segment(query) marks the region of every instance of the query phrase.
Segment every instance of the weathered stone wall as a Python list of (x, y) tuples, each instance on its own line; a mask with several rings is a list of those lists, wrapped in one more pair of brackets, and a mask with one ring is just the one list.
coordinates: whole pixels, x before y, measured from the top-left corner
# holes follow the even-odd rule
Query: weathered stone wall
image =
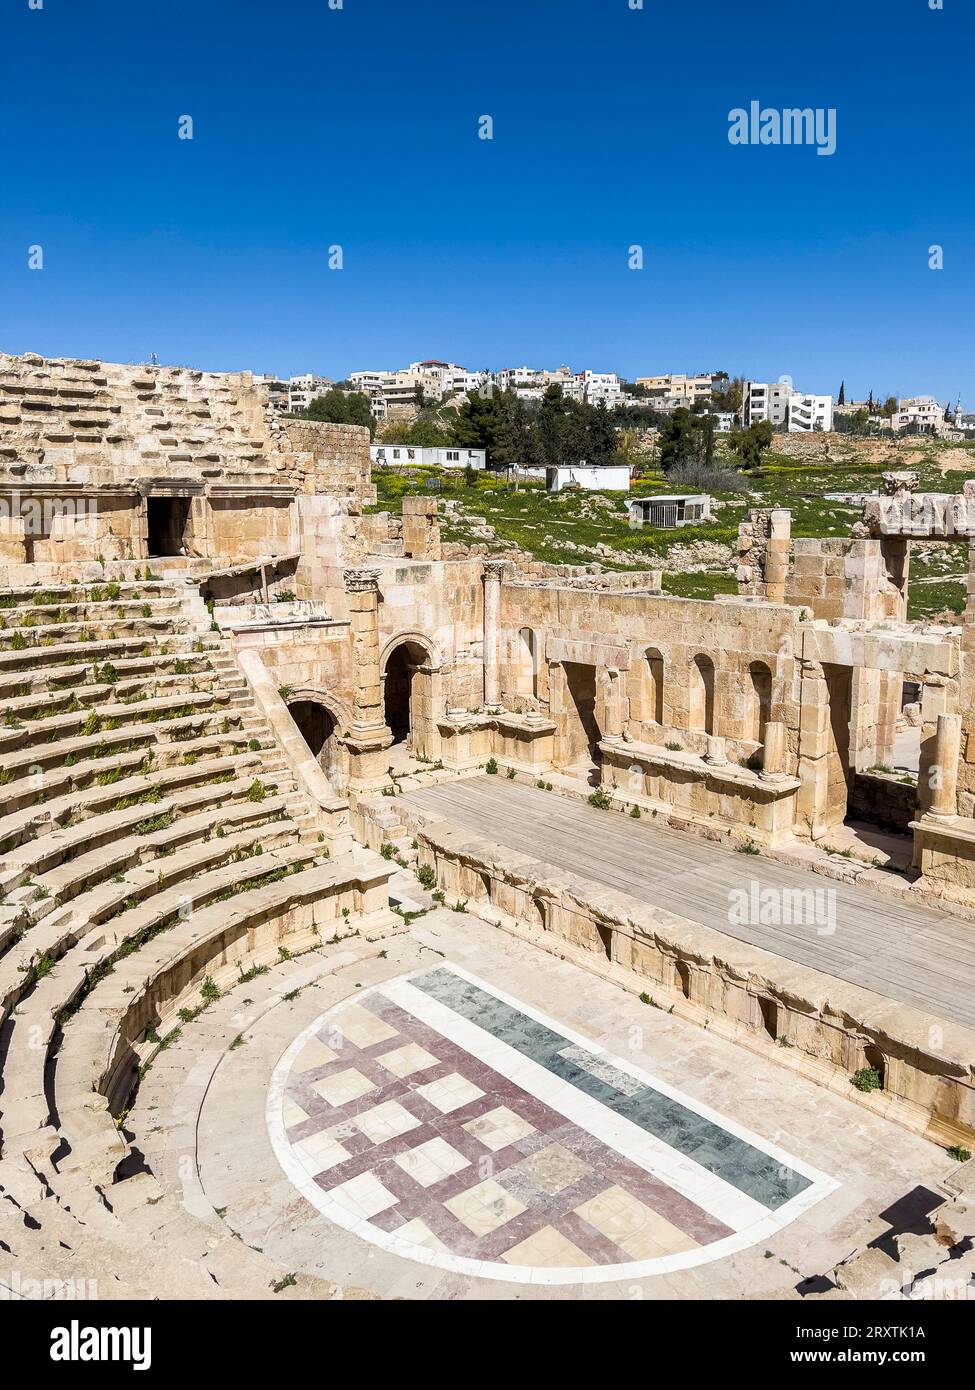
[(913, 782), (902, 783), (887, 776), (858, 771), (851, 779), (849, 802), (849, 815), (890, 830), (906, 833), (918, 810), (917, 789)]
[[(541, 587), (504, 583), (502, 590), (502, 697), (508, 705), (525, 690), (524, 629), (534, 633), (537, 674), (535, 693), (539, 709), (558, 719), (561, 710), (552, 708), (553, 680), (564, 661), (620, 671), (612, 683), (597, 682), (595, 719), (601, 733), (619, 732), (638, 743), (661, 745), (670, 742), (703, 755), (708, 734), (729, 739), (728, 756), (733, 760), (750, 757), (762, 743), (762, 724), (774, 720), (786, 725), (790, 766), (793, 771), (798, 746), (797, 649), (800, 615), (790, 607), (750, 602), (692, 600), (650, 593), (580, 589), (554, 585)], [(606, 707), (607, 698), (618, 703), (618, 716)]]
[(479, 564), (463, 561), (430, 561), (375, 557), (369, 561), (380, 570), (379, 640), (382, 668), (394, 647), (403, 640), (420, 638), (420, 645), (428, 651), (431, 665), (443, 673), (438, 707), (431, 712), (434, 720), (451, 707), (476, 708), (483, 702), (482, 680), (483, 595)]

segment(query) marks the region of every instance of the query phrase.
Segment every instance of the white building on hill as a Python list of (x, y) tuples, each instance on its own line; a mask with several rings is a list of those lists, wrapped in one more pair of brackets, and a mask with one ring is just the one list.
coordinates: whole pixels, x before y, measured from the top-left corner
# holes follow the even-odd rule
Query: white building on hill
[(468, 467), (483, 470), (486, 466), (486, 450), (464, 448), (459, 446), (441, 447), (383, 444), (371, 444), (370, 449), (371, 463), (376, 467), (395, 467), (414, 466), (437, 467), (448, 469), (464, 469)]
[(744, 384), (742, 402), (742, 422), (745, 429), (759, 421), (768, 420), (776, 431), (798, 432), (831, 431), (833, 422), (833, 401), (831, 396), (805, 394), (795, 389), (791, 382), (762, 383), (749, 381)]

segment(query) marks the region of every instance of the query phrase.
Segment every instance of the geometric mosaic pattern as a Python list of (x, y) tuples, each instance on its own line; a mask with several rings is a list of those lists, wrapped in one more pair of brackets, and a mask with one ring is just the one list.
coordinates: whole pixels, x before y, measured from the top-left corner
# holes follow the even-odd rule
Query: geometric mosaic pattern
[(275, 1071), (268, 1099), (267, 1122), (279, 1163), (310, 1202), (338, 1225), (406, 1258), (482, 1277), (557, 1284), (622, 1279), (703, 1263), (766, 1238), (836, 1187), (830, 1179), (632, 1065), (575, 1036), (570, 1030), (451, 964), (375, 987), (324, 1015), (290, 1047)]

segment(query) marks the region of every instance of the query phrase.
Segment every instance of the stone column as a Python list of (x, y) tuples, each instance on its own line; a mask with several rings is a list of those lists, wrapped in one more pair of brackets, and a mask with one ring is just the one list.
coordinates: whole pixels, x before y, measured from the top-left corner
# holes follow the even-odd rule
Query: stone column
[(961, 714), (940, 714), (938, 718), (933, 761), (929, 768), (929, 781), (932, 793), (929, 814), (942, 819), (954, 818), (957, 813), (958, 762), (961, 742)]
[(786, 760), (787, 750), (786, 727), (781, 721), (770, 721), (765, 728), (763, 751), (763, 764), (760, 778), (766, 781), (781, 781), (786, 775)]
[(937, 763), (937, 736), (938, 722), (941, 715), (948, 712), (949, 694), (947, 682), (944, 677), (937, 675), (925, 675), (921, 693), (921, 723), (918, 786), (918, 806), (922, 814), (931, 809), (931, 788), (930, 768)]
[(504, 561), (487, 559), (483, 563), (482, 579), (483, 583), (483, 645), (484, 701), (487, 706), (497, 706), (500, 702), (499, 663), (498, 654), (500, 618), (501, 582), (505, 565)]
[(345, 742), (350, 754), (350, 790), (363, 791), (383, 784), (387, 778), (385, 752), (392, 743), (392, 735), (385, 724), (382, 700), (382, 684), (379, 660), (379, 571), (370, 569), (349, 569), (344, 572), (344, 583), (349, 599), (353, 673), (352, 721)]
[(620, 671), (615, 668), (605, 668), (601, 675), (601, 682), (603, 686), (603, 736), (608, 739), (620, 739), (622, 735), (622, 717)]
[(704, 757), (704, 762), (711, 766), (719, 767), (728, 765), (726, 750), (726, 739), (721, 736), (709, 736), (705, 738), (706, 750)]
[(822, 838), (833, 822), (828, 813), (829, 782), (830, 717), (829, 692), (822, 666), (817, 662), (802, 660), (800, 664), (801, 681), (800, 686), (799, 775), (801, 785), (797, 800), (799, 817), (813, 840)]

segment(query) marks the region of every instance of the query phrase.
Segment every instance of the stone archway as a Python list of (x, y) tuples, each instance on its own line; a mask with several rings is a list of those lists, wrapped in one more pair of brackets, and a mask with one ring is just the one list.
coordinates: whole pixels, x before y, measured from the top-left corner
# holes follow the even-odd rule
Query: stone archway
[(287, 707), (299, 731), (337, 794), (344, 794), (348, 781), (347, 753), (342, 739), (348, 728), (348, 714), (341, 704), (314, 687), (289, 691)]
[(440, 657), (429, 640), (418, 633), (403, 633), (387, 643), (380, 664), (383, 686), (384, 721), (393, 735), (393, 745), (403, 745), (415, 758), (436, 761), (440, 755), (440, 738), (437, 722), (442, 713)]

